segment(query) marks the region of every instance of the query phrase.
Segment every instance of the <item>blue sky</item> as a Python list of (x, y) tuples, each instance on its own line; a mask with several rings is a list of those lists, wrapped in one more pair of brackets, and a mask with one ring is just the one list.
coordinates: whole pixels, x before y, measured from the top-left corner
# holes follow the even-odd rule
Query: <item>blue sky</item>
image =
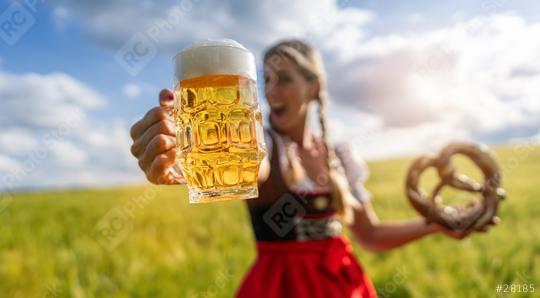
[[(158, 90), (172, 85), (172, 56), (189, 43), (205, 38), (233, 38), (245, 45), (259, 57), (265, 47), (282, 38), (297, 37), (306, 39), (321, 50), (327, 67), (330, 93), (333, 102), (330, 113), (333, 138), (337, 141), (349, 140), (358, 155), (367, 158), (383, 158), (396, 155), (415, 154), (435, 149), (452, 140), (463, 139), (495, 144), (538, 139), (540, 123), (540, 39), (540, 2), (499, 0), (437, 2), (431, 1), (230, 1), (188, 0), (164, 2), (143, 1), (135, 3), (123, 0), (77, 2), (55, 1), (0, 2), (1, 25), (18, 9), (35, 22), (25, 32), (19, 31), (16, 40), (0, 39), (0, 135), (0, 189), (130, 183), (144, 180), (134, 160), (129, 154), (129, 126), (147, 110), (156, 104)], [(135, 73), (123, 67), (116, 57), (136, 34), (143, 35), (157, 53)], [(78, 118), (66, 131), (61, 129), (67, 113)], [(261, 92), (262, 110), (267, 110)], [(47, 142), (52, 133), (54, 141)]]

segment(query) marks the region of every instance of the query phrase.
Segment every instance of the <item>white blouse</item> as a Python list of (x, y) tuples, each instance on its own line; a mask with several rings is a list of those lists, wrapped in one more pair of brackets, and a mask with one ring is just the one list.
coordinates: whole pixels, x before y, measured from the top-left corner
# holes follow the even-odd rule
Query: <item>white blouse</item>
[[(361, 203), (371, 201), (371, 193), (363, 186), (369, 175), (368, 169), (366, 163), (362, 160), (353, 156), (350, 147), (347, 143), (334, 144), (334, 148), (338, 160), (336, 165), (339, 172), (347, 178), (352, 195)], [(318, 186), (308, 175), (304, 175), (303, 179), (290, 186), (292, 191), (301, 189), (315, 192), (327, 190), (327, 187)], [(278, 146), (278, 152), (286, 152), (286, 142), (288, 146), (293, 146), (292, 150), (298, 145), (284, 137), (270, 129)], [(264, 133), (268, 160), (271, 160), (272, 150), (273, 148), (272, 139), (266, 129)], [(289, 161), (286, 154), (279, 154), (279, 162), (282, 173), (285, 173), (289, 168)], [(296, 159), (298, 157), (295, 150), (293, 150)]]

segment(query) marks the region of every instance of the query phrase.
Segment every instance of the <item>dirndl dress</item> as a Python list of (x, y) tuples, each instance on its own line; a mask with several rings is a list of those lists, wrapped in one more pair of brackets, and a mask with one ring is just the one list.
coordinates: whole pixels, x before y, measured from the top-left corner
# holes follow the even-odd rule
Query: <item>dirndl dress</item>
[[(257, 259), (244, 278), (236, 294), (237, 298), (327, 298), (336, 297), (351, 298), (378, 297), (375, 288), (354, 255), (350, 241), (341, 233), (342, 227), (337, 218), (329, 191), (317, 191), (311, 190), (291, 191), (284, 182), (279, 162), (279, 146), (273, 145), (270, 156), (271, 172), (268, 180), (260, 185), (259, 198), (247, 201), (251, 222), (256, 239)], [(270, 132), (266, 142), (276, 144), (276, 132)]]

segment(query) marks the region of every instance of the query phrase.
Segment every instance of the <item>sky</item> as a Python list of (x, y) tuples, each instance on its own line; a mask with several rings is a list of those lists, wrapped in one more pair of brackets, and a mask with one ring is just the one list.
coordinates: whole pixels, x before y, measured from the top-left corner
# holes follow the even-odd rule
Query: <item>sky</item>
[[(349, 142), (358, 158), (375, 159), (432, 152), (450, 141), (465, 140), (493, 145), (540, 140), (540, 2), (523, 0), (439, 1), (364, 1), (248, 0), (220, 1), (202, 0), (154, 1), (101, 0), (97, 1), (27, 0), (29, 1), (0, 1), (0, 192), (23, 188), (40, 188), (128, 184), (144, 182), (144, 177), (130, 151), (129, 127), (156, 104), (159, 90), (173, 85), (173, 56), (184, 47), (198, 40), (209, 38), (231, 38), (246, 46), (255, 54), (260, 79), (262, 71), (261, 58), (264, 49), (284, 38), (303, 38), (321, 51), (326, 66), (331, 103), (329, 113), (331, 140), (335, 142)], [(142, 53), (135, 62), (124, 58), (137, 45), (142, 45)], [(268, 111), (259, 79), (259, 96), (263, 113)], [(313, 129), (317, 130), (315, 114), (312, 110)]]

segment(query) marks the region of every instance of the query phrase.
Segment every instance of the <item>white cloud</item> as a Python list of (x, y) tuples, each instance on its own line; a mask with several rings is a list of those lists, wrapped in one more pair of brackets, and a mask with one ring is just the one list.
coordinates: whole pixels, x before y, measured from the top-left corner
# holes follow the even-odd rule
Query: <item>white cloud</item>
[(123, 87), (123, 94), (129, 98), (134, 98), (138, 97), (141, 93), (141, 87), (135, 84), (125, 84)]
[(18, 75), (0, 71), (0, 94), (3, 116), (0, 121), (0, 125), (7, 127), (17, 123), (17, 127), (50, 128), (56, 127), (68, 118), (85, 120), (84, 109), (95, 109), (104, 106), (106, 102), (103, 96), (84, 84), (63, 73), (55, 73), (43, 75), (33, 73)]
[(125, 122), (108, 119), (95, 119), (90, 116), (90, 111), (98, 110), (106, 105), (105, 97), (98, 92), (72, 77), (62, 73), (44, 74), (15, 74), (0, 72), (0, 111), (2, 111), (2, 131), (0, 131), (0, 191), (23, 187), (52, 187), (113, 184), (122, 182), (139, 181), (143, 178), (134, 160), (130, 155), (129, 127)]
[(419, 153), (434, 152), (438, 150), (445, 144), (455, 141), (468, 141), (472, 140), (471, 135), (466, 130), (453, 127), (445, 123), (437, 123), (435, 124), (423, 124), (419, 125), (413, 129), (407, 128), (392, 128), (374, 127), (367, 129), (361, 130), (355, 134), (351, 135), (350, 141), (357, 152), (360, 152), (362, 156), (366, 156), (372, 159), (382, 159), (394, 156), (414, 155)]
[[(8, 172), (15, 171), (20, 168), (20, 167), (19, 163), (15, 160), (6, 156), (0, 155), (0, 172)], [(1, 187), (0, 189), (1, 191)]]
[[(540, 35), (540, 23), (528, 24), (520, 17), (512, 15), (494, 15), (476, 18), (447, 27), (431, 31), (369, 38), (360, 43), (351, 43), (344, 45), (342, 51), (347, 55), (341, 55), (337, 52), (326, 56), (330, 74), (330, 92), (336, 102), (379, 117), (383, 125), (375, 130), (370, 143), (360, 146), (368, 157), (378, 157), (424, 151), (427, 145), (440, 146), (455, 136), (490, 143), (501, 143), (516, 137), (532, 136), (540, 126), (540, 40), (535, 37)], [(359, 121), (351, 121), (348, 125), (363, 128)], [(342, 119), (352, 119), (349, 114), (342, 114)], [(349, 54), (351, 48), (358, 49), (354, 55)]]
[(58, 140), (51, 145), (52, 153), (55, 159), (55, 164), (64, 167), (70, 168), (79, 169), (84, 166), (88, 159), (88, 154), (78, 146), (72, 142)]
[(11, 155), (15, 155), (26, 154), (33, 148), (37, 145), (37, 141), (33, 137), (32, 133), (24, 129), (18, 128), (17, 127), (11, 128), (5, 127), (0, 134), (0, 147), (2, 151), (6, 153)]

